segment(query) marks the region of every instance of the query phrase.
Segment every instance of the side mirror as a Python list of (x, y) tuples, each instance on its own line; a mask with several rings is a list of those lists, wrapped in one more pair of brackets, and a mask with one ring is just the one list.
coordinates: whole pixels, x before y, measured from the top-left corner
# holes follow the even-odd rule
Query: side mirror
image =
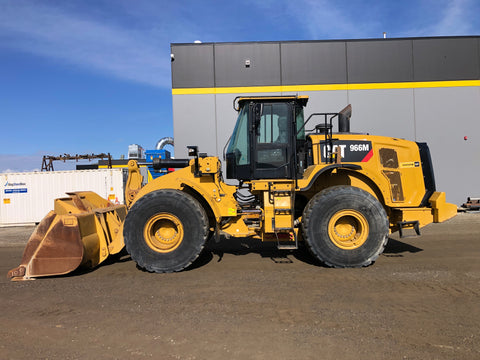
[(197, 157), (198, 155), (198, 147), (196, 146), (187, 146), (188, 152), (188, 156), (193, 157)]

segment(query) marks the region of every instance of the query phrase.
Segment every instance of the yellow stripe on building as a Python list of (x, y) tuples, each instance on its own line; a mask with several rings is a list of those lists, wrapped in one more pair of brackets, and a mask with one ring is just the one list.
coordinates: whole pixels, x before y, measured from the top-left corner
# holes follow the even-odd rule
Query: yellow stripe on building
[(381, 83), (338, 84), (312, 85), (296, 85), (272, 86), (229, 87), (197, 88), (176, 88), (172, 89), (172, 95), (188, 95), (211, 94), (233, 94), (256, 93), (288, 93), (320, 91), (355, 90), (397, 89), (433, 88), (460, 87), (480, 87), (480, 80), (458, 80), (454, 81), (440, 81), (418, 82), (403, 82)]

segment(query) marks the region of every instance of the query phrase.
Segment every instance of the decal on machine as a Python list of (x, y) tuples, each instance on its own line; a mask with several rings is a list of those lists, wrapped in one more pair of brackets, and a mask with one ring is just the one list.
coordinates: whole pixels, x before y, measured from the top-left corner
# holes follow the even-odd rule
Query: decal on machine
[[(371, 141), (363, 141), (341, 140), (334, 140), (332, 143), (332, 153), (337, 152), (339, 147), (341, 157), (343, 162), (366, 162), (370, 160), (373, 155), (373, 150)], [(327, 155), (327, 150), (329, 150), (330, 146), (325, 144), (325, 140), (320, 142), (321, 150), (321, 161), (324, 163)]]
[(400, 163), (400, 168), (407, 168), (420, 167), (420, 162), (416, 161), (418, 162), (408, 162)]

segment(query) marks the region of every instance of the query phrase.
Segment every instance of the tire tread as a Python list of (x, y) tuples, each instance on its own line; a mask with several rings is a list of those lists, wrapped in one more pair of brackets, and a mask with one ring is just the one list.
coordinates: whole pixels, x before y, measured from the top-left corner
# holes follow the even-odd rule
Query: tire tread
[[(337, 268), (358, 267), (363, 267), (368, 266), (375, 262), (382, 252), (383, 252), (388, 241), (388, 232), (389, 222), (385, 211), (380, 203), (372, 195), (361, 189), (356, 187), (345, 185), (331, 186), (314, 195), (308, 203), (304, 210), (302, 218), (302, 228), (306, 243), (309, 250), (317, 259), (329, 267)], [(358, 264), (353, 265), (347, 264), (340, 264), (332, 261), (317, 249), (316, 244), (309, 231), (309, 227), (312, 221), (312, 217), (317, 209), (324, 203), (332, 199), (336, 199), (340, 196), (345, 196), (345, 195), (362, 197), (369, 201), (373, 201), (378, 208), (381, 209), (381, 217), (380, 221), (385, 223), (383, 225), (385, 233), (376, 251)]]
[[(190, 266), (198, 257), (204, 248), (208, 232), (208, 218), (205, 211), (198, 201), (190, 195), (182, 191), (170, 189), (161, 189), (145, 195), (134, 204), (127, 215), (124, 228), (124, 237), (126, 249), (138, 266), (150, 272), (163, 273), (179, 272)], [(149, 245), (141, 244), (141, 240), (138, 239), (138, 224), (135, 224), (138, 213), (142, 211), (145, 207), (152, 206), (152, 202), (160, 204), (168, 199), (171, 202), (185, 205), (192, 211), (192, 215), (196, 217), (201, 226), (198, 230), (199, 235), (198, 242), (196, 238), (190, 257), (188, 255), (188, 260), (173, 265), (165, 266), (159, 266), (158, 261), (154, 263), (148, 260), (151, 255), (147, 256), (142, 249)], [(173, 254), (176, 250), (168, 254)], [(187, 241), (184, 237), (183, 241)], [(169, 211), (161, 210), (165, 212)]]

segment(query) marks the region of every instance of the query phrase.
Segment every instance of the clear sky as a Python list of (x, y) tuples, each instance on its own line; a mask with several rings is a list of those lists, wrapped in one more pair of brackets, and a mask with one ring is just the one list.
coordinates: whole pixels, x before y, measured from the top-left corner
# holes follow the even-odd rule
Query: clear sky
[[(151, 150), (160, 138), (173, 135), (171, 95), (170, 43), (262, 41), (382, 38), (385, 31), (388, 38), (429, 36), (480, 35), (480, 0), (259, 0), (217, 1), (187, 0), (0, 0), (0, 172), (40, 170), (42, 155), (80, 154), (109, 152), (116, 158), (127, 154), (128, 144), (137, 144)], [(74, 168), (74, 162), (66, 166), (55, 162), (55, 169)]]

